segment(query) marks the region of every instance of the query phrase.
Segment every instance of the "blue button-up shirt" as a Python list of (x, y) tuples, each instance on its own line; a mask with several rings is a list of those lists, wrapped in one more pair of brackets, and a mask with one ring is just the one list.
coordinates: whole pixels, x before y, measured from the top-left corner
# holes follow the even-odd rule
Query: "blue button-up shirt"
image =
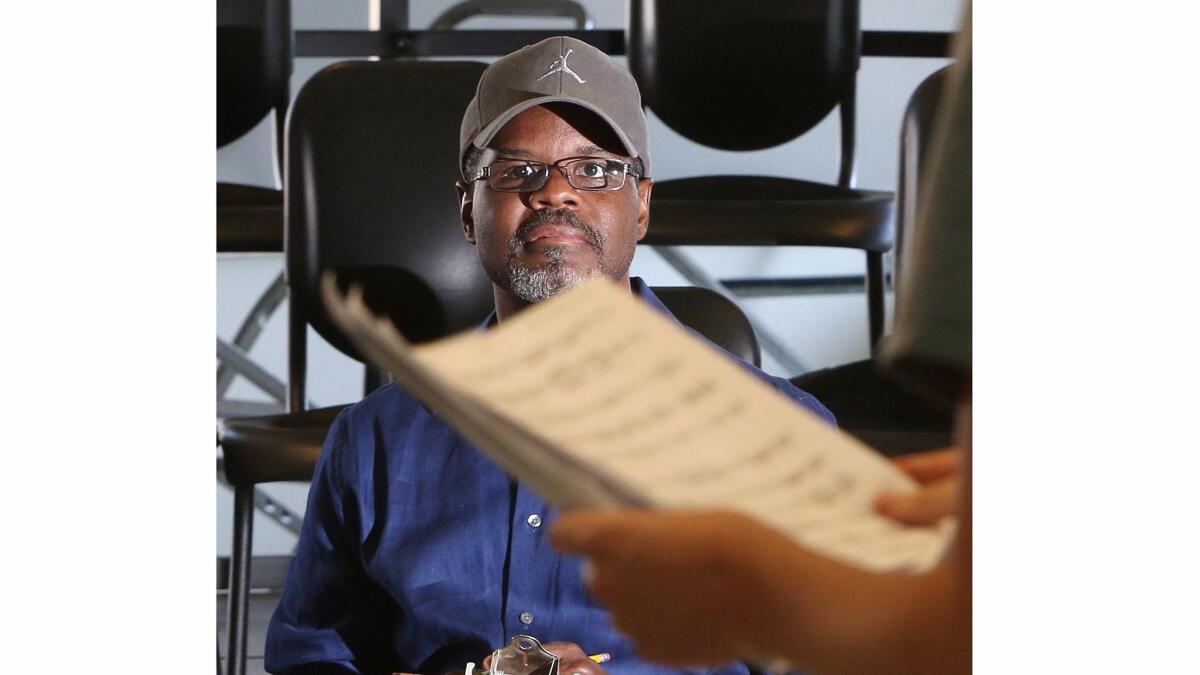
[[(538, 495), (516, 481), (394, 383), (384, 387), (344, 411), (330, 428), (312, 483), (297, 554), (289, 570), (285, 591), (267, 630), (265, 666), (271, 673), (390, 673), (394, 671), (444, 673), (481, 659), (519, 633), (547, 641), (577, 642), (585, 652), (612, 654), (604, 668), (615, 675), (678, 672), (646, 662), (636, 654), (631, 642), (613, 628), (608, 612), (587, 596), (580, 558), (562, 555), (550, 546), (547, 529), (557, 512)], [(831, 413), (812, 397), (789, 383), (738, 361), (801, 405), (834, 423)], [(655, 309), (670, 314), (639, 278), (631, 280), (635, 292)], [(718, 672), (746, 673), (744, 665), (731, 664)], [(495, 323), (494, 313), (483, 326)]]

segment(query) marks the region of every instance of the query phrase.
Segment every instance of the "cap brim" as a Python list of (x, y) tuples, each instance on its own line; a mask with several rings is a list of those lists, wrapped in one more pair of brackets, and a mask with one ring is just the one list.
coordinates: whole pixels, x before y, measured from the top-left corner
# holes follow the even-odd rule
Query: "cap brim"
[(472, 139), (472, 145), (479, 149), (485, 148), (504, 125), (521, 113), (530, 108), (548, 103), (561, 102), (577, 105), (594, 113), (608, 124), (621, 141), (630, 157), (638, 157), (638, 150), (627, 135), (614, 121), (611, 117), (588, 102), (569, 96), (544, 96), (526, 100), (512, 106), (480, 130)]

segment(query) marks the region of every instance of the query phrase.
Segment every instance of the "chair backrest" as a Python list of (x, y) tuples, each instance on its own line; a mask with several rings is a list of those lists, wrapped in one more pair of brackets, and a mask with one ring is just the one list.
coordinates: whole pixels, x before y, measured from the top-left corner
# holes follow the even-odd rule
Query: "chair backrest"
[(680, 322), (698, 332), (710, 341), (743, 360), (756, 366), (761, 366), (760, 347), (753, 328), (747, 317), (735, 303), (720, 294), (708, 289), (696, 287), (654, 287), (653, 292)]
[(429, 340), (477, 325), (493, 307), (492, 287), (462, 229), (456, 195), (459, 123), (485, 65), (475, 62), (389, 61), (353, 61), (332, 65), (313, 76), (298, 94), (288, 118), (285, 191), (286, 259), (293, 312), (316, 328), (323, 338), (348, 355), (362, 360), (331, 322), (319, 298), (321, 273), (332, 269), (342, 279), (362, 282), (368, 302), (376, 312), (386, 315), (413, 341)]
[(696, 2), (692, 0), (631, 0), (629, 8), (628, 49), (629, 66), (639, 84), (644, 102), (673, 130), (696, 142), (724, 150), (753, 150), (775, 146), (796, 138), (816, 125), (839, 103), (853, 95), (860, 54), (859, 0), (755, 0), (751, 2)]
[(949, 78), (950, 67), (946, 66), (930, 75), (918, 85), (911, 96), (902, 119), (900, 142), (900, 153), (896, 202), (897, 206), (893, 280), (893, 287), (898, 288), (901, 283), (905, 258), (904, 254), (913, 235), (917, 212), (917, 205), (923, 202), (922, 176), (935, 126), (936, 115), (940, 104), (945, 83)]
[(217, 82), (217, 146), (221, 147), (236, 140), (256, 126), (273, 108), (286, 107), (289, 80), (292, 70), (292, 38), (289, 0), (217, 0), (217, 45), (218, 59)]

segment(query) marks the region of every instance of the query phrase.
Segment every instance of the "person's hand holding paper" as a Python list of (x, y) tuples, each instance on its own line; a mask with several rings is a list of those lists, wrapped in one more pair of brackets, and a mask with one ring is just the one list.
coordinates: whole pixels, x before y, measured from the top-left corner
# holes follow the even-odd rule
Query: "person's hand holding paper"
[(901, 523), (913, 525), (931, 525), (954, 513), (961, 490), (962, 472), (962, 451), (955, 447), (898, 457), (893, 462), (922, 486), (916, 492), (900, 493), (885, 491), (876, 498), (875, 507), (879, 513)]

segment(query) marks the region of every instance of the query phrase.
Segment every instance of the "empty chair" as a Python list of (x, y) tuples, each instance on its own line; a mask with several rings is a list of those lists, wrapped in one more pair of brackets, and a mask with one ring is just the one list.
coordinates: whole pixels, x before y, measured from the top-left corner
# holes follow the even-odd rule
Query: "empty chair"
[[(842, 428), (886, 454), (895, 455), (950, 445), (952, 411), (935, 407), (879, 373), (873, 361), (865, 360), (808, 373), (792, 379), (793, 383), (816, 396), (835, 414)], [(895, 284), (898, 288), (904, 281), (906, 241), (911, 241), (916, 221), (917, 209), (926, 188), (922, 186), (921, 169), (928, 151), (943, 88), (949, 69), (944, 67), (927, 78), (914, 90), (902, 120), (897, 198), (898, 211)]]
[[(649, 234), (643, 243), (658, 245), (765, 245), (834, 246), (865, 251), (871, 348), (882, 334), (884, 322), (884, 278), (882, 256), (892, 247), (892, 194), (853, 188), (855, 140), (855, 99), (861, 40), (858, 0), (766, 0), (750, 3), (698, 3), (685, 0), (631, 0), (628, 33), (628, 63), (643, 92), (643, 102), (674, 130), (699, 144), (723, 150), (754, 150), (778, 146), (805, 134), (837, 107), (841, 123), (841, 157), (838, 182), (834, 185), (777, 176), (702, 176), (656, 181)], [(667, 251), (665, 257), (694, 282), (704, 275), (678, 252)], [(760, 334), (769, 352), (773, 346)]]
[[(292, 38), (288, 0), (217, 0), (217, 148), (223, 147), (243, 137), (272, 113), (277, 134), (270, 158), (274, 167), (282, 163), (282, 136), (289, 97), (289, 80), (292, 70)], [(248, 354), (268, 320), (286, 297), (286, 286), (281, 274), (265, 291), (229, 342), (218, 338), (219, 367), (217, 377), (218, 417), (251, 414), (251, 410), (282, 409), (285, 385), (251, 359)], [(217, 182), (217, 252), (281, 252), (283, 235), (283, 192), (280, 188)], [(237, 374), (245, 377), (277, 401), (274, 405), (224, 399)]]
[[(290, 18), (290, 3), (285, 0), (218, 0), (217, 148), (237, 141), (273, 111), (280, 150), (289, 95), (288, 84), (292, 69), (292, 38)], [(218, 251), (282, 251), (282, 193), (279, 189), (236, 184), (218, 183)]]

